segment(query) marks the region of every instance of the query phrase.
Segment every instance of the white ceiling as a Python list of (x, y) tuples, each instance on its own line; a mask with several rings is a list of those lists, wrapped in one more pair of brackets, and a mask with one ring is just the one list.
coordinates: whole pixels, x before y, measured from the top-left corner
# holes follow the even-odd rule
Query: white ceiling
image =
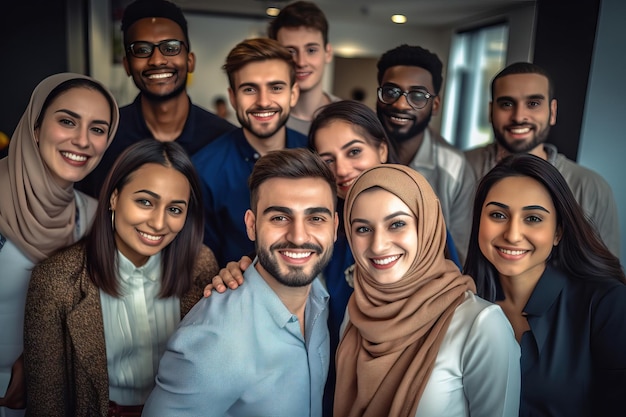
[[(477, 19), (494, 14), (499, 11), (505, 11), (535, 2), (535, 0), (316, 0), (315, 2), (324, 12), (330, 20), (348, 21), (355, 20), (369, 22), (373, 24), (392, 24), (390, 18), (392, 14), (405, 14), (408, 19), (407, 25), (412, 25), (424, 27), (448, 26), (460, 22)], [(186, 12), (197, 12), (247, 17), (256, 17), (263, 18), (265, 8), (269, 6), (282, 7), (293, 0), (172, 0)]]

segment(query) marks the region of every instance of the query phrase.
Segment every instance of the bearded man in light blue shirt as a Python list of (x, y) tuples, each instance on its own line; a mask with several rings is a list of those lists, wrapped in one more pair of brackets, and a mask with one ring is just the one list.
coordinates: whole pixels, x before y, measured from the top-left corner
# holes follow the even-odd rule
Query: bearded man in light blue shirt
[(240, 289), (202, 299), (187, 315), (171, 338), (160, 363), (155, 388), (145, 405), (143, 416), (322, 416), (322, 398), (329, 365), (328, 293), (316, 277), (330, 260), (337, 230), (336, 195), (333, 175), (320, 157), (305, 149), (286, 149), (268, 153), (257, 161), (249, 180), (251, 207), (244, 216), (248, 237), (256, 243), (257, 258), (244, 274), (245, 283)]

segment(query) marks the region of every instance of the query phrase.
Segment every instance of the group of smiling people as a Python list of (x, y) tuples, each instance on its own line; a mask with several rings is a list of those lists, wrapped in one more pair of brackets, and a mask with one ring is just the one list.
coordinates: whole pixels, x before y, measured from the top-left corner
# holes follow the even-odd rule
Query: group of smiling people
[[(626, 280), (620, 261), (611, 254), (585, 216), (560, 173), (546, 161), (528, 154), (505, 158), (480, 181), (475, 195), (470, 243), (462, 271), (446, 255), (446, 227), (437, 196), (422, 175), (394, 161), (394, 150), (373, 110), (354, 101), (339, 101), (323, 107), (310, 127), (309, 145), (336, 175), (347, 164), (362, 171), (354, 183), (337, 189), (343, 211), (335, 253), (343, 253), (350, 266), (345, 274), (324, 275), (326, 285), (342, 287), (345, 297), (337, 302), (334, 327), (338, 343), (334, 366), (334, 416), (407, 416), (622, 415), (626, 409), (623, 393), (626, 386)], [(118, 128), (119, 110), (112, 95), (100, 82), (78, 74), (56, 74), (39, 83), (12, 138), (8, 156), (0, 161), (0, 322), (4, 335), (0, 343), (0, 388), (6, 389), (0, 412), (10, 417), (19, 408), (31, 415), (115, 415), (114, 404), (138, 404), (137, 415), (154, 385), (154, 378), (168, 338), (219, 270), (211, 250), (202, 245), (202, 198), (197, 176), (188, 155), (175, 143), (144, 140), (121, 153), (109, 174), (97, 202), (72, 188), (95, 168)], [(234, 288), (232, 279), (240, 280), (238, 262), (219, 276)]]

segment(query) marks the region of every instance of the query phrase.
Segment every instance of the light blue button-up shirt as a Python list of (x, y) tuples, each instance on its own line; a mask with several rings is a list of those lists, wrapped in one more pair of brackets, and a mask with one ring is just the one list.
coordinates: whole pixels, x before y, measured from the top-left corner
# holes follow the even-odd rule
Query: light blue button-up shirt
[(301, 333), (299, 321), (295, 315), (291, 314), (276, 294), (252, 266), (245, 271), (245, 283), (239, 289), (221, 294), (213, 293), (211, 297), (202, 299), (183, 320), (169, 342), (160, 363), (155, 387), (144, 407), (143, 416), (227, 416), (318, 417), (322, 415), (322, 398), (329, 365), (329, 336), (327, 324), (328, 308), (328, 294), (318, 279), (313, 282), (305, 310), (305, 338)]

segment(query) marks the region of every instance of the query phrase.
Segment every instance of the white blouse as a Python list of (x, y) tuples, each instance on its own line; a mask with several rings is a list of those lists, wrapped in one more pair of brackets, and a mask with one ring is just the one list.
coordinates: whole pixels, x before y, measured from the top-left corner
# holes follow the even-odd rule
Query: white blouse
[(121, 296), (117, 298), (100, 291), (106, 347), (110, 399), (121, 405), (137, 405), (144, 404), (153, 387), (159, 361), (164, 351), (167, 340), (174, 331), (180, 320), (180, 302), (179, 297), (157, 298), (161, 287), (161, 254), (154, 255), (142, 266), (138, 268), (118, 251), (120, 288)]
[[(515, 339), (513, 329), (500, 307), (481, 298), (467, 290), (465, 300), (456, 309), (440, 346), (433, 369), (416, 411), (415, 417), (518, 417), (521, 383), (520, 358), (520, 347)], [(347, 308), (341, 330), (342, 336), (349, 319)]]
[(519, 407), (521, 383), (520, 360), (520, 348), (515, 339), (513, 329), (500, 307), (483, 299), (468, 291), (464, 302), (457, 307), (438, 352), (433, 370), (417, 408), (416, 417), (435, 417), (439, 416), (454, 417), (518, 417)]

